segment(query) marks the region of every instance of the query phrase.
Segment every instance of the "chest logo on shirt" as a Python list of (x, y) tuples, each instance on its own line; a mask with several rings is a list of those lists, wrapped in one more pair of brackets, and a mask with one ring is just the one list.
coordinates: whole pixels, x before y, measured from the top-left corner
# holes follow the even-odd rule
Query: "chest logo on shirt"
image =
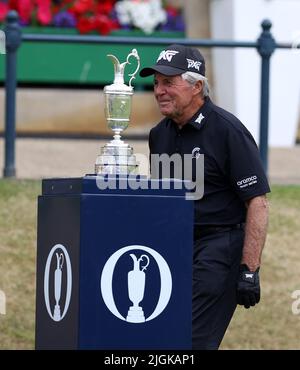
[(202, 120), (205, 118), (201, 112), (195, 121), (197, 123), (201, 124)]
[(192, 151), (192, 158), (198, 159), (201, 155), (201, 149), (199, 147), (195, 147)]

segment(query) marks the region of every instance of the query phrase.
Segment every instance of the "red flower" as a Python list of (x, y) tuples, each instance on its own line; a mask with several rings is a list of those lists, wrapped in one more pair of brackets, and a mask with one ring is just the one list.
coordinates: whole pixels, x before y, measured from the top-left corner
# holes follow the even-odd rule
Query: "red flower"
[(96, 13), (104, 14), (105, 15), (109, 15), (111, 12), (113, 10), (115, 1), (113, 0), (114, 1), (107, 0), (103, 0), (105, 1), (99, 1), (97, 5), (96, 6)]
[(78, 21), (77, 25), (77, 29), (78, 29), (80, 33), (85, 34), (91, 32), (93, 29), (93, 22), (90, 18), (86, 17), (81, 17)]
[(99, 14), (94, 17), (94, 30), (98, 31), (99, 34), (105, 35), (109, 34), (112, 30), (118, 28), (118, 23), (110, 19), (105, 15)]
[(18, 7), (18, 2), (20, 1), (16, 0), (9, 0), (8, 3), (9, 9), (14, 9), (15, 11)]
[(9, 9), (7, 4), (2, 2), (0, 2), (0, 21), (1, 23), (4, 19), (5, 20), (8, 10)]
[(40, 24), (44, 26), (45, 26), (50, 24), (52, 20), (51, 5), (51, 0), (36, 0), (37, 6), (37, 19)]
[(177, 8), (171, 5), (167, 5), (169, 6), (166, 6), (166, 10), (169, 15), (173, 17), (176, 17), (177, 16), (179, 12)]
[(21, 0), (23, 1), (17, 0), (10, 0), (9, 3), (9, 9), (12, 9), (17, 11), (19, 15), (20, 19), (22, 23), (30, 23), (33, 10), (34, 10), (34, 5), (32, 0)]
[(91, 11), (89, 12), (93, 11), (95, 5), (93, 0), (76, 0), (73, 6), (70, 10), (76, 14), (78, 14), (79, 15)]

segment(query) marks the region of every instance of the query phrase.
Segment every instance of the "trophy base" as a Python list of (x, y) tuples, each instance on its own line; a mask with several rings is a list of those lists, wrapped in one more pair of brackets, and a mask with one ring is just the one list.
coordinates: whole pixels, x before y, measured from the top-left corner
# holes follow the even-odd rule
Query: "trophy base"
[(145, 322), (145, 319), (144, 314), (142, 308), (138, 306), (138, 307), (131, 306), (129, 309), (126, 319), (127, 322), (136, 323), (140, 323)]
[(59, 305), (55, 305), (53, 319), (55, 321), (60, 321), (61, 319), (61, 314), (60, 307)]
[(97, 157), (95, 167), (95, 174), (108, 175), (121, 175), (138, 174), (138, 164), (134, 155), (133, 154), (133, 149), (127, 144), (120, 140), (114, 140), (101, 148), (100, 155)]

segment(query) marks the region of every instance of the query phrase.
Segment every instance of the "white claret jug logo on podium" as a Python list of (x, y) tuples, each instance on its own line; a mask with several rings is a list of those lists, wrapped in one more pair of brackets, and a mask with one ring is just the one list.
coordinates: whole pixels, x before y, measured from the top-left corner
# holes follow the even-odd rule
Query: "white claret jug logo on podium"
[[(168, 265), (164, 258), (159, 253), (153, 249), (145, 246), (135, 245), (131, 245), (120, 249), (113, 253), (107, 261), (104, 266), (101, 277), (101, 291), (103, 299), (107, 307), (113, 315), (122, 320), (132, 323), (141, 323), (152, 320), (162, 313), (169, 301), (172, 291), (172, 276)], [(128, 258), (131, 258), (133, 265), (132, 270), (129, 270), (127, 275), (128, 297), (132, 304), (128, 309), (127, 316), (123, 316), (119, 311), (116, 305), (113, 293), (113, 278), (115, 267), (121, 256), (135, 249), (135, 253), (128, 254)], [(147, 317), (145, 318), (143, 301), (146, 287), (147, 272), (151, 267), (149, 255), (151, 256), (157, 264), (160, 276), (160, 288), (159, 297), (154, 311)], [(138, 253), (139, 250), (143, 252)]]
[[(50, 317), (57, 322), (62, 320), (66, 314), (69, 307), (71, 297), (72, 285), (72, 270), (69, 255), (65, 247), (60, 244), (56, 244), (51, 250), (48, 256), (45, 269), (44, 278), (44, 297), (47, 310)], [(63, 273), (66, 278), (66, 284), (63, 284)], [(61, 301), (65, 301), (63, 307), (61, 307)], [(52, 286), (52, 290), (48, 288)]]
[[(133, 270), (128, 272), (128, 290), (129, 298), (133, 304), (129, 309), (126, 321), (131, 322), (135, 322), (137, 323), (146, 321), (145, 319), (142, 307), (139, 306), (139, 304), (143, 299), (144, 295), (145, 283), (145, 273), (144, 271), (149, 264), (150, 261), (148, 256), (144, 254), (138, 259), (134, 254), (130, 254), (130, 256), (133, 260), (133, 266), (134, 266)], [(140, 263), (144, 261), (142, 260), (145, 259), (147, 263), (143, 266), (140, 266)]]

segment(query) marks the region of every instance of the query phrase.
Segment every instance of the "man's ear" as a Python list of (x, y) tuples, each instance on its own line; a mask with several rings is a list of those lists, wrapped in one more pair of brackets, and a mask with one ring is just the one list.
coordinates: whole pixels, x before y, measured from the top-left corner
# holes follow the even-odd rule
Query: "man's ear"
[(201, 90), (202, 92), (203, 86), (203, 81), (199, 80), (194, 84), (194, 87), (195, 95), (200, 94)]

